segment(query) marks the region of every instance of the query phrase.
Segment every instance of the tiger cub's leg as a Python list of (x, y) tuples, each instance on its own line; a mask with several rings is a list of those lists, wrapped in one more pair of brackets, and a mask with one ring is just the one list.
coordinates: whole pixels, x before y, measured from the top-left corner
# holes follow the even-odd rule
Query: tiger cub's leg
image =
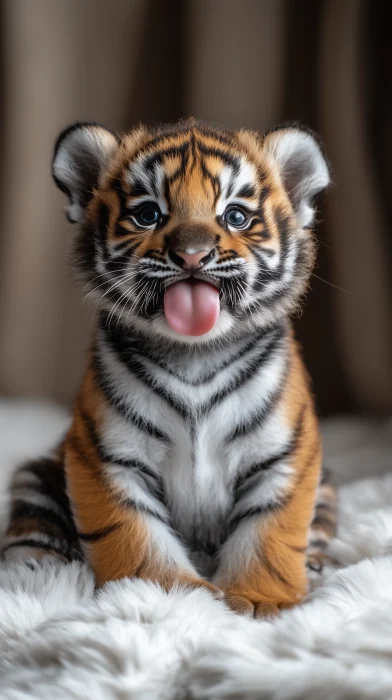
[(249, 483), (242, 483), (232, 515), (231, 534), (222, 547), (218, 569), (213, 582), (224, 590), (229, 606), (237, 612), (262, 617), (275, 614), (281, 609), (301, 602), (308, 590), (306, 563), (306, 554), (310, 524), (313, 516), (317, 488), (321, 466), (321, 449), (316, 420), (310, 405), (302, 414), (295, 441), (289, 453), (268, 465), (272, 485), (274, 472), (276, 476), (275, 483), (279, 481), (279, 474), (285, 474), (291, 467), (292, 473), (289, 486), (282, 492), (273, 494), (267, 500), (263, 500), (264, 489), (263, 474), (250, 474)]
[(314, 516), (311, 525), (310, 530), (306, 564), (307, 564), (310, 586), (311, 589), (315, 588), (322, 580), (321, 575), (324, 568), (328, 567), (334, 569), (339, 568), (340, 564), (329, 554), (329, 545), (332, 539), (336, 536), (337, 526), (337, 494), (336, 487), (333, 485), (330, 473), (324, 467), (321, 480), (316, 493), (316, 500)]
[(11, 498), (10, 521), (2, 546), (1, 556), (8, 560), (20, 560), (27, 561), (48, 559), (65, 561), (82, 560), (82, 555), (65, 488), (65, 478), (62, 458), (59, 454), (51, 457), (37, 459), (21, 466), (15, 474), (11, 483)]
[[(75, 414), (74, 421), (66, 440), (66, 475), (79, 535), (99, 587), (108, 581), (125, 577), (135, 577), (156, 582), (167, 590), (178, 583), (193, 587), (206, 587), (217, 597), (222, 597), (222, 593), (213, 585), (199, 577), (190, 560), (185, 549), (170, 527), (170, 520), (159, 483), (149, 467), (137, 460), (117, 458), (105, 451), (100, 438), (99, 421), (94, 418), (94, 408), (90, 407), (89, 411), (79, 408)], [(118, 487), (115, 475), (128, 484), (126, 490)]]

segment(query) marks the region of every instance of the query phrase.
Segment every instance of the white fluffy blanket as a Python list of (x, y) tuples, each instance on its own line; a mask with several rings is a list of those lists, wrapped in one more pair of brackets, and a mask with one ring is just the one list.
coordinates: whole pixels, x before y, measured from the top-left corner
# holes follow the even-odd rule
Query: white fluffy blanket
[[(33, 698), (48, 700), (68, 698), (125, 699), (287, 699), (392, 698), (392, 556), (392, 475), (377, 476), (392, 466), (392, 422), (376, 425), (368, 422), (344, 420), (327, 423), (324, 428), (327, 460), (342, 483), (340, 494), (340, 531), (331, 551), (348, 567), (330, 575), (305, 605), (281, 614), (273, 623), (248, 620), (235, 615), (204, 591), (174, 591), (167, 595), (153, 585), (139, 580), (114, 582), (95, 594), (91, 573), (81, 565), (53, 566), (34, 572), (21, 565), (9, 564), (0, 568), (0, 698), (18, 700)], [(67, 418), (55, 407), (5, 402), (0, 407), (1, 518), (4, 527), (7, 502), (5, 494), (9, 477), (17, 461), (45, 450), (62, 429)], [(371, 478), (353, 482), (353, 478), (370, 474)]]

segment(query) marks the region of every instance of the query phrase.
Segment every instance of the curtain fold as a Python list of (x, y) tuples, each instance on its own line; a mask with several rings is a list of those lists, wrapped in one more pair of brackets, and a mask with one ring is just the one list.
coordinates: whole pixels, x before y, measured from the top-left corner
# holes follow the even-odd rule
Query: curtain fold
[(300, 120), (318, 131), (332, 165), (334, 186), (322, 200), (317, 232), (320, 242), (318, 263), (305, 313), (296, 323), (322, 413), (355, 410), (375, 413), (392, 409), (391, 185), (391, 83), (389, 77), (391, 53), (386, 8), (366, 0), (110, 0), (3, 0), (0, 6), (1, 49), (0, 216), (0, 393), (16, 396), (43, 396), (63, 402), (71, 401), (83, 370), (92, 315), (67, 271), (66, 257), (71, 230), (62, 213), (64, 201), (50, 179), (50, 162), (54, 139), (62, 127), (74, 120), (94, 120), (121, 131), (140, 121), (159, 122), (190, 115), (231, 127), (243, 126), (265, 131), (285, 120)]
[(90, 313), (81, 303), (81, 293), (70, 280), (66, 262), (70, 227), (63, 215), (64, 199), (52, 184), (50, 168), (54, 140), (63, 127), (74, 120), (94, 120), (110, 124), (115, 128), (126, 128), (128, 107), (145, 13), (148, 6), (146, 1), (98, 0), (8, 0), (2, 4), (3, 48), (3, 100), (2, 148), (0, 167), (2, 185), (0, 287), (0, 391), (13, 395), (43, 395), (65, 402), (71, 399), (80, 376), (89, 339)]
[(343, 291), (337, 290), (333, 295), (342, 359), (356, 403), (376, 412), (390, 406), (392, 401), (392, 325), (390, 284), (391, 268), (386, 246), (387, 217), (382, 205), (369, 139), (367, 118), (369, 111), (365, 98), (365, 65), (364, 38), (366, 30), (365, 21), (365, 2), (361, 0), (349, 0), (344, 3), (334, 0), (326, 4), (323, 20), (322, 57), (320, 72), (320, 123), (326, 149), (333, 167), (334, 190), (326, 206), (326, 218), (332, 244), (333, 280)]

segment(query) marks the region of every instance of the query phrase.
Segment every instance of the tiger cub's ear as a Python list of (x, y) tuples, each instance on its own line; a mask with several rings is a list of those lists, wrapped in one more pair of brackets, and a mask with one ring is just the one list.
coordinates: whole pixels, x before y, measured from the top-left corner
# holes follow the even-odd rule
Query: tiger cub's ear
[(282, 127), (268, 133), (263, 140), (263, 152), (269, 160), (273, 162), (277, 168), (285, 188), (293, 205), (300, 226), (304, 228), (312, 224), (315, 211), (313, 204), (313, 200), (316, 195), (328, 186), (330, 180), (329, 169), (321, 148), (314, 136), (309, 131), (294, 127)]
[(85, 209), (99, 180), (117, 149), (119, 142), (115, 135), (100, 125), (93, 123), (75, 123), (60, 133), (55, 145), (52, 167), (52, 174), (57, 185), (67, 196), (69, 200), (66, 212), (69, 220), (73, 223), (80, 223), (83, 219)]

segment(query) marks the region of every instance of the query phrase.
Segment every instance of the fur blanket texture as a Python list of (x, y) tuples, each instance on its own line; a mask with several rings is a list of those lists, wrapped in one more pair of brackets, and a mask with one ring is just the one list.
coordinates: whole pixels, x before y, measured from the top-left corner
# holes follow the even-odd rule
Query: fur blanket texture
[[(340, 483), (339, 532), (331, 547), (331, 554), (345, 565), (338, 571), (325, 571), (308, 601), (271, 622), (244, 619), (227, 610), (222, 602), (214, 600), (207, 591), (172, 590), (168, 595), (153, 584), (139, 580), (125, 580), (109, 583), (96, 594), (92, 574), (85, 565), (47, 565), (34, 571), (18, 563), (0, 564), (0, 698), (10, 700), (62, 700), (66, 698), (102, 700), (234, 700), (353, 699), (372, 698), (392, 700), (392, 472), (392, 421), (376, 422), (356, 419), (335, 419), (323, 424), (326, 461)], [(5, 529), (7, 518), (7, 486), (14, 467), (27, 457), (38, 456), (53, 444), (66, 426), (67, 417), (61, 409), (45, 404), (4, 401), (0, 403), (0, 527)]]

